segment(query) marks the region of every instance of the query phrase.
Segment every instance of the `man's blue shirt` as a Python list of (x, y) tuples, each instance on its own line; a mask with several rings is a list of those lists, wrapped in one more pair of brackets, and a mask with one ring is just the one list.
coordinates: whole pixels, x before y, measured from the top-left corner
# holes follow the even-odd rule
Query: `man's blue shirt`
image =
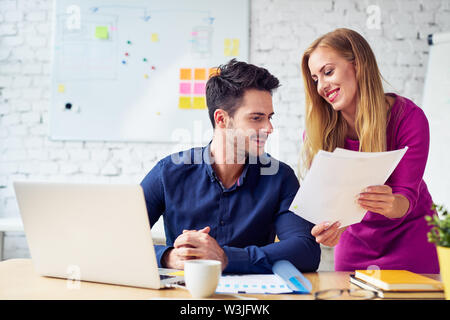
[[(191, 230), (200, 230), (207, 226), (211, 228), (210, 234), (224, 250), (228, 258), (228, 264), (224, 273), (271, 273), (272, 264), (278, 260), (285, 259), (290, 261), (301, 271), (316, 271), (320, 261), (320, 248), (311, 234), (312, 224), (289, 211), (289, 207), (299, 187), (298, 181), (291, 167), (265, 154), (257, 161), (248, 160), (241, 175), (235, 184), (226, 190), (215, 174), (211, 164), (209, 145), (202, 148), (195, 148), (171, 155), (159, 161), (141, 182), (144, 192), (150, 223), (152, 227), (162, 215), (164, 219), (164, 225), (166, 237), (166, 246), (154, 245), (159, 266), (162, 267), (161, 259), (165, 251), (173, 246), (174, 242), (184, 229)], [(274, 242), (276, 234), (280, 241)]]

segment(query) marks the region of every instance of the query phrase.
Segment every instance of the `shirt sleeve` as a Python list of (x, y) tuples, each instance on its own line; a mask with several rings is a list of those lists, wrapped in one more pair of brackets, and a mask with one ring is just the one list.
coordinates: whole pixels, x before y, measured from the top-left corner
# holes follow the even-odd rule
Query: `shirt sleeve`
[(415, 208), (419, 194), (419, 187), (422, 182), (428, 156), (429, 148), (429, 140), (430, 138), (428, 121), (423, 111), (417, 107), (412, 110), (399, 121), (392, 136), (394, 140), (394, 145), (395, 149), (400, 149), (406, 146), (409, 147), (404, 156), (386, 183), (391, 187), (394, 194), (400, 194), (406, 197), (409, 202), (409, 207), (405, 215), (405, 217)]
[(275, 227), (277, 235), (280, 241), (264, 246), (249, 246), (244, 248), (240, 248), (224, 246), (223, 248), (228, 258), (228, 264), (224, 271), (226, 273), (272, 273), (272, 266), (276, 261), (285, 259), (289, 261), (298, 269), (303, 272), (312, 272), (317, 270), (320, 262), (320, 247), (311, 234), (312, 224), (290, 211), (289, 208), (294, 198), (299, 187), (298, 181), (291, 168), (289, 174), (282, 183), (279, 209), (275, 217)]
[[(146, 176), (141, 183), (143, 190), (150, 224), (151, 228), (158, 220), (165, 210), (164, 191), (161, 175), (163, 168), (163, 164), (160, 160), (154, 167)], [(158, 266), (163, 267), (161, 263), (161, 259), (165, 251), (172, 247), (161, 245), (154, 245)]]

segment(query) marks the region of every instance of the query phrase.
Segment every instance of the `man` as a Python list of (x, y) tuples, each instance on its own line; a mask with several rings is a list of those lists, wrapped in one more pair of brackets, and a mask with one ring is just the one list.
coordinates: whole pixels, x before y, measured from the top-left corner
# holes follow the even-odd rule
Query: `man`
[[(164, 158), (151, 170), (141, 183), (144, 191), (151, 226), (163, 215), (167, 242), (166, 246), (155, 245), (155, 249), (160, 267), (183, 269), (187, 259), (212, 259), (221, 261), (224, 273), (271, 273), (272, 264), (277, 260), (288, 259), (301, 271), (316, 271), (320, 261), (320, 248), (311, 235), (313, 225), (289, 211), (290, 205), (299, 187), (298, 180), (290, 167), (264, 153), (265, 142), (273, 130), (271, 119), (273, 115), (272, 91), (279, 86), (279, 81), (265, 69), (232, 59), (228, 64), (218, 67), (218, 72), (207, 81), (206, 96), (210, 119), (214, 128), (213, 140), (206, 147), (187, 150)], [(274, 242), (276, 234), (280, 241)]]

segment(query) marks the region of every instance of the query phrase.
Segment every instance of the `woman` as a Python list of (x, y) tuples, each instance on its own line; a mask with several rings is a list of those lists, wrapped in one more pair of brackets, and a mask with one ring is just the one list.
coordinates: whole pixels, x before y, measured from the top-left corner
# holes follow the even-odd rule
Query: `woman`
[(303, 77), (306, 94), (306, 133), (304, 137), (303, 160), (303, 168), (308, 169), (315, 155), (319, 150), (332, 151), (337, 147), (364, 152), (377, 152), (395, 150), (408, 146), (408, 150), (395, 170), (383, 186), (369, 186), (357, 196), (357, 203), (368, 212), (361, 222), (339, 230), (339, 223), (332, 224), (325, 222), (316, 225), (311, 231), (317, 242), (327, 246), (335, 246), (335, 271), (351, 271), (358, 269), (376, 268), (385, 269), (404, 269), (419, 273), (440, 273), (435, 246), (427, 242), (428, 226), (423, 216), (432, 214), (432, 200), (423, 178), (429, 147), (429, 131), (428, 122), (422, 110), (409, 99), (393, 94), (384, 92), (380, 74), (375, 57), (367, 41), (357, 32), (347, 29), (336, 29), (313, 42), (303, 55), (302, 64)]

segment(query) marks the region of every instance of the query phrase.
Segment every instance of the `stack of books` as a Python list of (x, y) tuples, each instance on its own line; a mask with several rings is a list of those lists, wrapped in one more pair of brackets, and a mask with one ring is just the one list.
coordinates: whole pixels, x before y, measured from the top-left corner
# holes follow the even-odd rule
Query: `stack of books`
[(388, 299), (445, 299), (442, 282), (405, 270), (356, 270), (354, 275), (350, 275), (350, 282), (366, 290), (370, 290), (376, 292), (378, 297)]

